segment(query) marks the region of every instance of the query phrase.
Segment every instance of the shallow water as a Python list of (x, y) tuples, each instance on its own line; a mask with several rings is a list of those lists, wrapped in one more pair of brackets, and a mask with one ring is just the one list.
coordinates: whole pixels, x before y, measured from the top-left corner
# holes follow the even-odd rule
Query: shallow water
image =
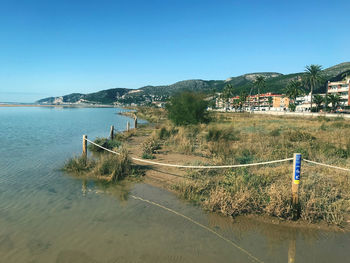
[[(100, 263), (121, 262), (255, 262), (247, 253), (263, 262), (350, 262), (350, 235), (338, 232), (299, 229), (260, 223), (246, 219), (234, 220), (203, 212), (200, 208), (180, 200), (172, 194), (164, 190), (140, 183), (122, 183), (116, 186), (108, 186), (86, 181), (63, 174), (60, 170), (65, 160), (75, 154), (81, 154), (81, 134), (87, 134), (90, 139), (100, 136), (107, 136), (111, 124), (120, 130), (125, 128), (129, 118), (114, 114), (121, 109), (51, 108), (0, 108), (0, 262), (56, 262), (63, 263), (96, 262)], [(188, 220), (167, 210), (132, 198), (132, 194), (153, 201), (189, 217), (222, 235), (226, 241)]]

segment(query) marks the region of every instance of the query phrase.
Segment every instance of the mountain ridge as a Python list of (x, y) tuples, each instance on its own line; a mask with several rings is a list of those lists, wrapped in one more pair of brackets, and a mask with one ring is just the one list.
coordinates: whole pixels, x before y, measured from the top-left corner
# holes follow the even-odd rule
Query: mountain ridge
[[(162, 85), (154, 86), (150, 85), (144, 86), (138, 89), (116, 88), (108, 89), (86, 94), (76, 93), (55, 97), (50, 97), (38, 100), (37, 103), (42, 104), (88, 103), (89, 104), (112, 104), (116, 102), (124, 104), (132, 104), (130, 103), (142, 104), (149, 103), (153, 101), (163, 101), (173, 94), (186, 90), (206, 93), (221, 92), (227, 83), (233, 85), (235, 95), (239, 95), (243, 91), (249, 93), (254, 84), (253, 84), (255, 77), (261, 75), (265, 77), (266, 81), (266, 88), (260, 92), (267, 92), (282, 93), (288, 82), (294, 79), (301, 79), (305, 72), (286, 74), (275, 72), (253, 72), (234, 77), (230, 77), (225, 80), (208, 80), (196, 79), (182, 80), (169, 85)], [(325, 92), (325, 85), (327, 81), (335, 81), (343, 78), (346, 74), (350, 74), (350, 62), (344, 62), (322, 70), (324, 82), (316, 92)]]

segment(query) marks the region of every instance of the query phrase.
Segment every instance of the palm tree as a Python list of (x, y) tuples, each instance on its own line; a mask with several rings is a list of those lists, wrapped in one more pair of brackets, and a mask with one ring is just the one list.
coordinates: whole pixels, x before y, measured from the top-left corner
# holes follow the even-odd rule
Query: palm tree
[(325, 100), (324, 97), (318, 94), (314, 95), (314, 98), (313, 98), (316, 105), (316, 109), (318, 112), (322, 104)]
[(295, 103), (297, 97), (302, 95), (304, 94), (304, 90), (302, 89), (302, 85), (300, 81), (295, 80), (291, 80), (287, 85), (286, 89), (285, 90), (286, 95), (289, 99), (293, 100), (293, 103)]
[(260, 75), (256, 77), (254, 82), (254, 86), (256, 86), (258, 90), (258, 109), (260, 112), (260, 91), (264, 89), (265, 87), (265, 77)]
[(332, 110), (334, 111), (339, 104), (341, 99), (339, 95), (337, 93), (336, 95), (330, 94), (332, 95), (328, 95), (328, 99), (330, 102), (332, 106)]
[(268, 97), (269, 111), (270, 111), (271, 106), (273, 102), (273, 98), (272, 97)]
[(221, 97), (221, 98), (225, 103), (225, 109), (227, 108), (229, 100), (233, 95), (233, 86), (231, 84), (227, 84), (224, 88), (222, 93), (220, 97)]
[(248, 94), (247, 96), (247, 93), (244, 91), (243, 90), (240, 94), (239, 99), (241, 107), (242, 109), (242, 105), (246, 102)]
[(322, 81), (322, 77), (321, 74), (322, 70), (322, 66), (321, 65), (317, 65), (313, 64), (312, 65), (306, 66), (305, 69), (304, 83), (306, 87), (310, 90), (311, 99), (310, 103), (311, 107), (312, 110), (313, 97), (313, 93), (314, 89), (318, 87)]

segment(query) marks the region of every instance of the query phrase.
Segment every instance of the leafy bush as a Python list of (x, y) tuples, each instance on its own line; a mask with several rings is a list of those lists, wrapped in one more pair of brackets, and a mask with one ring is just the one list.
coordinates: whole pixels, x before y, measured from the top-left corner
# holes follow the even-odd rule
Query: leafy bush
[(166, 106), (168, 113), (168, 118), (176, 125), (187, 125), (191, 124), (204, 123), (209, 121), (207, 109), (208, 102), (204, 100), (204, 96), (200, 94), (192, 92), (184, 91), (186, 92), (179, 93), (170, 98), (170, 102)]

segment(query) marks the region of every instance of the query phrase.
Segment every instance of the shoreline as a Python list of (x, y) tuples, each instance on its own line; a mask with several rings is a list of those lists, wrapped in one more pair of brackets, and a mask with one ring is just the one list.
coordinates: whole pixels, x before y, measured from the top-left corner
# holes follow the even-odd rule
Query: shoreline
[[(345, 232), (350, 232), (350, 218), (346, 216), (343, 224), (339, 226), (330, 224), (325, 221), (322, 221), (311, 223), (302, 219), (296, 220), (290, 220), (276, 216), (266, 215), (268, 214), (251, 213), (234, 216), (224, 215), (218, 212), (208, 210), (201, 202), (197, 202), (183, 197), (181, 192), (177, 191), (173, 186), (177, 183), (182, 183), (187, 182), (191, 184), (191, 178), (187, 178), (185, 170), (172, 167), (160, 167), (150, 164), (146, 164), (132, 161), (136, 164), (145, 167), (145, 175), (142, 183), (154, 186), (168, 191), (175, 194), (177, 198), (185, 202), (195, 204), (208, 213), (215, 214), (225, 217), (234, 219), (241, 218), (253, 219), (263, 223), (300, 229), (316, 229), (328, 231)], [(131, 157), (135, 157), (142, 158), (142, 146), (157, 130), (160, 126), (162, 122), (149, 122), (135, 130), (133, 129), (128, 132), (124, 130), (122, 133), (127, 134), (132, 133), (124, 142), (124, 143)], [(190, 157), (192, 161), (206, 161), (206, 157), (201, 157), (197, 155), (185, 155), (181, 153), (173, 152), (165, 145), (155, 154), (157, 162), (169, 163), (183, 163), (183, 160), (188, 160)], [(116, 113), (132, 118), (136, 114), (139, 119), (148, 119), (148, 116), (143, 112), (138, 109), (132, 109), (135, 111), (129, 112)]]
[(48, 107), (73, 108), (122, 108), (112, 105), (88, 105), (90, 104), (82, 105), (64, 104), (60, 105), (46, 104), (48, 105), (40, 104), (0, 104), (0, 107)]

